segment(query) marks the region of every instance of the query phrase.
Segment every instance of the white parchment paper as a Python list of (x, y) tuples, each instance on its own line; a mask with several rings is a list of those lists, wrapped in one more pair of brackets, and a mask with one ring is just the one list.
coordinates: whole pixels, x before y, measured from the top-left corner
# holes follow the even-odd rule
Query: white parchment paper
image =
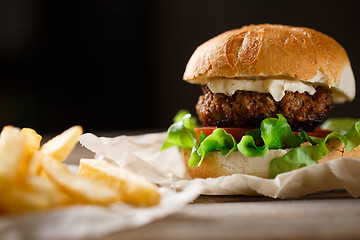
[(98, 137), (92, 134), (84, 134), (80, 139), (81, 144), (95, 153), (97, 157), (109, 159), (122, 166), (140, 174), (146, 177), (152, 181), (166, 187), (177, 189), (183, 189), (192, 184), (196, 183), (200, 185), (200, 194), (217, 195), (232, 195), (236, 194), (249, 195), (260, 195), (269, 196), (275, 198), (294, 198), (318, 191), (325, 191), (339, 189), (344, 189), (350, 193), (354, 198), (360, 196), (360, 160), (352, 158), (343, 158), (303, 168), (279, 175), (274, 179), (266, 179), (250, 175), (238, 174), (216, 178), (202, 179), (190, 179), (185, 172), (181, 156), (176, 147), (170, 148), (162, 152), (159, 150), (166, 137), (166, 133), (154, 133), (134, 136), (121, 136), (113, 138)]

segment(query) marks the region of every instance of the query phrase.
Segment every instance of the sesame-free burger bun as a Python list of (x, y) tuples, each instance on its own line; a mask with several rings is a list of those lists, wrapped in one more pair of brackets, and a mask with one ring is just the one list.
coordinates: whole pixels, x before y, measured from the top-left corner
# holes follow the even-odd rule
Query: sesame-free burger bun
[(190, 177), (195, 178), (213, 178), (235, 174), (245, 174), (252, 175), (260, 177), (267, 178), (269, 174), (269, 165), (272, 159), (283, 156), (290, 150), (278, 149), (274, 150), (270, 150), (268, 155), (264, 157), (258, 157), (250, 158), (245, 156), (238, 151), (232, 152), (227, 156), (223, 156), (220, 151), (213, 151), (207, 154), (204, 158), (200, 166), (191, 168), (188, 166), (188, 162), (191, 155), (191, 149), (186, 149), (186, 148), (182, 150), (184, 163), (186, 170)]
[(246, 26), (225, 32), (209, 40), (198, 47), (189, 60), (183, 77), (185, 81), (198, 84), (206, 84), (209, 80), (220, 79), (242, 80), (261, 79), (281, 79), (298, 80), (328, 88), (334, 97), (335, 103), (340, 103), (353, 100), (355, 96), (355, 80), (349, 59), (343, 47), (332, 38), (324, 34), (309, 28), (267, 24)]
[[(263, 157), (255, 157), (251, 158), (245, 156), (238, 151), (232, 152), (227, 156), (223, 156), (220, 151), (214, 151), (207, 154), (199, 167), (189, 168), (188, 163), (191, 153), (191, 149), (183, 149), (182, 151), (185, 168), (191, 178), (213, 178), (235, 174), (246, 174), (264, 178), (268, 178), (269, 174), (269, 168), (270, 162), (275, 158), (282, 157), (292, 149), (275, 149), (269, 150), (269, 153)], [(351, 152), (346, 151), (344, 144), (340, 140), (332, 139), (327, 145), (329, 152), (318, 161), (318, 164), (344, 157), (353, 158), (360, 158), (360, 145)]]

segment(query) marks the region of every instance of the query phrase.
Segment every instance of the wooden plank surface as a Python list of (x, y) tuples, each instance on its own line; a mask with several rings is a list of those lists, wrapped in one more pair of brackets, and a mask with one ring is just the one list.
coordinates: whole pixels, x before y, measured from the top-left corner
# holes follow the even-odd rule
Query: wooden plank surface
[[(98, 239), (112, 240), (117, 239), (302, 239), (306, 238), (315, 239), (360, 239), (360, 200), (352, 198), (346, 191), (334, 191), (307, 195), (299, 199), (280, 200), (267, 197), (231, 196), (201, 196), (177, 213), (144, 226), (137, 228), (114, 233)], [(77, 145), (67, 162), (76, 164), (81, 157), (93, 157), (93, 153)]]
[(317, 239), (349, 239), (360, 238), (360, 203), (358, 199), (351, 198), (343, 192), (333, 194), (326, 193), (324, 197), (320, 194), (315, 194), (310, 198), (306, 198), (290, 200), (277, 200), (266, 198), (252, 198), (240, 196), (223, 197), (213, 196), (203, 196), (177, 213), (173, 215), (142, 227), (113, 234), (104, 239), (222, 239), (302, 239), (306, 238)]
[(306, 238), (317, 239), (349, 239), (360, 238), (360, 204), (359, 200), (351, 198), (344, 192), (337, 193), (315, 194), (310, 198), (287, 200), (276, 200), (262, 197), (252, 198), (241, 196), (222, 197), (214, 196), (202, 196), (193, 203), (186, 207), (180, 212), (166, 218), (136, 229), (120, 232), (107, 237), (106, 239), (115, 239), (119, 238), (126, 239), (302, 239)]

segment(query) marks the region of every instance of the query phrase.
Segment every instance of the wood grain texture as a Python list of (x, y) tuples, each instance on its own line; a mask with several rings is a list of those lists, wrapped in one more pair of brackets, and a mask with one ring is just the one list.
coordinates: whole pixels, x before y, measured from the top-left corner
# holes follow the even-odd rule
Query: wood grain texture
[[(202, 197), (201, 203), (196, 203), (189, 205), (178, 213), (161, 220), (142, 227), (117, 233), (107, 237), (106, 239), (116, 239), (120, 238), (125, 239), (302, 239), (306, 238), (317, 239), (351, 239), (360, 237), (360, 200), (349, 198), (331, 198), (324, 198), (313, 195), (311, 199), (284, 200), (262, 199), (264, 200), (256, 199), (253, 201), (246, 197), (238, 196), (234, 198), (230, 198), (230, 202), (226, 202), (227, 197), (223, 198), (210, 196)], [(220, 201), (225, 199), (225, 203)]]

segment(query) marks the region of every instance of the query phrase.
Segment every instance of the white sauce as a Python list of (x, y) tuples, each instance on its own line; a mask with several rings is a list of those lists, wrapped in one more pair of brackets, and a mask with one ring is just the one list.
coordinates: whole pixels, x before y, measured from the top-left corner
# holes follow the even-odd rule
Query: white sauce
[(275, 101), (279, 101), (285, 96), (285, 91), (298, 92), (302, 93), (306, 92), (312, 95), (316, 92), (315, 88), (311, 85), (303, 82), (299, 80), (283, 80), (279, 79), (253, 80), (238, 80), (220, 79), (208, 80), (207, 86), (214, 93), (223, 93), (230, 96), (234, 94), (238, 90), (250, 91), (262, 93), (270, 93)]
[[(270, 93), (276, 101), (280, 101), (285, 94), (285, 91), (300, 92), (306, 92), (312, 95), (315, 93), (315, 89), (312, 84), (328, 88), (326, 76), (320, 71), (318, 71), (315, 77), (304, 82), (298, 79), (289, 80), (283, 79), (248, 80), (244, 79), (238, 80), (234, 79), (234, 80), (224, 78), (214, 79), (208, 79), (207, 84), (210, 90), (215, 93), (223, 93), (229, 95), (233, 95), (237, 90), (241, 90), (265, 93)], [(341, 80), (333, 83), (330, 87), (330, 92), (335, 104), (343, 103), (347, 101), (351, 101), (355, 98), (356, 90), (356, 86), (354, 77), (351, 66), (345, 66), (341, 75)], [(245, 75), (241, 78), (247, 77)]]

